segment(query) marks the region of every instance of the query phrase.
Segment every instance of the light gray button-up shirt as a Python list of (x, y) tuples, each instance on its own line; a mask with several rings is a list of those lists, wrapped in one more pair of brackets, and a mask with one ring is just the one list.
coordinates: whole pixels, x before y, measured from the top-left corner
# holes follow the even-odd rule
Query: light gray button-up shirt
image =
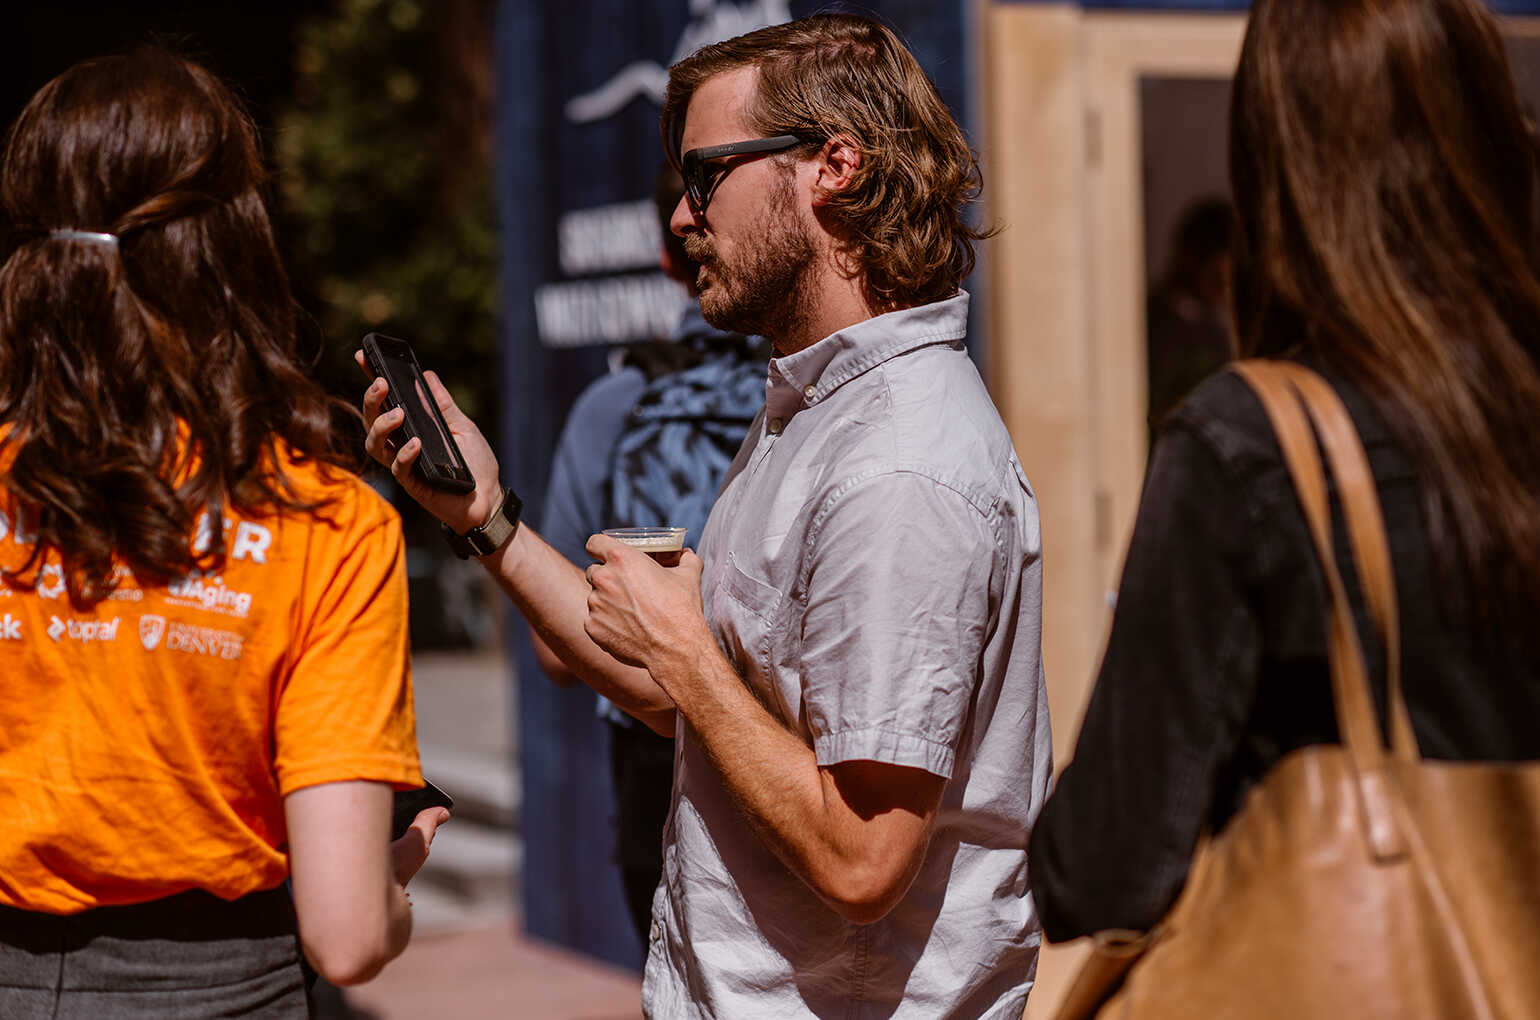
[(688, 726), (679, 728), (674, 793), (644, 986), (644, 1005), (651, 1017), (1019, 1017), (1035, 973), (1040, 931), (1027, 883), (1027, 832), (1048, 791), (1052, 752), (1040, 652), (1041, 562), (1037, 504), (997, 412), (963, 347), (968, 297), (884, 314), (843, 330), (796, 354), (770, 362), (765, 409), (731, 469), (701, 541), (705, 611), (717, 639), (759, 700), (814, 749), (820, 766), (869, 759), (918, 768), (948, 779), (924, 863), (911, 888), (890, 914), (870, 926), (848, 923), (781, 863), (746, 824)]

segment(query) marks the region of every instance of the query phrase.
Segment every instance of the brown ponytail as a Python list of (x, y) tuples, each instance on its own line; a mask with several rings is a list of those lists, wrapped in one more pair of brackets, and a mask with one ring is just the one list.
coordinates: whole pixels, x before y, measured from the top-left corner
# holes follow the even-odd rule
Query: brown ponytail
[[(0, 269), (0, 423), (5, 424), (3, 486), (11, 503), (24, 508), (39, 539), (27, 563), (0, 565), (24, 581), (45, 547), (62, 554), (73, 599), (89, 603), (111, 591), (117, 561), (148, 581), (162, 581), (222, 560), (225, 548), (219, 527), (205, 558), (192, 550), (192, 532), (201, 513), (219, 521), (228, 508), (310, 507), (290, 486), (275, 455), (280, 440), (295, 456), (341, 467), (356, 465), (356, 411), (322, 392), (299, 354), (295, 303), (275, 245), (263, 197), (266, 179), (254, 127), (228, 89), (204, 69), (158, 47), (75, 65), (35, 95), (12, 129), (0, 168), (0, 205), (19, 243)], [(86, 243), (50, 236), (60, 228), (116, 233), (118, 245)]]

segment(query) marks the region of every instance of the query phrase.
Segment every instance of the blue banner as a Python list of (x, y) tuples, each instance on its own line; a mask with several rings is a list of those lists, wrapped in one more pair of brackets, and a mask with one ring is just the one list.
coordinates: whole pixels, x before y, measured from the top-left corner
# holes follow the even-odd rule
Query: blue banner
[[(497, 153), (504, 331), (501, 377), (504, 410), (498, 447), (506, 481), (520, 493), (537, 528), (552, 451), (566, 411), (581, 389), (606, 368), (606, 355), (615, 343), (668, 334), (684, 295), (656, 269), (660, 235), (650, 196), (663, 153), (657, 126), (668, 65), (703, 45), (831, 6), (824, 0), (499, 0), (497, 26), (499, 115)], [(508, 622), (518, 678), (518, 744), (523, 781), (524, 913), (526, 931), (620, 964), (640, 965), (644, 950), (632, 933), (611, 851), (611, 796), (604, 731), (587, 688), (554, 688), (533, 660), (522, 619)], [(879, 0), (857, 9), (883, 19), (901, 33), (964, 125), (968, 118), (972, 0)]]

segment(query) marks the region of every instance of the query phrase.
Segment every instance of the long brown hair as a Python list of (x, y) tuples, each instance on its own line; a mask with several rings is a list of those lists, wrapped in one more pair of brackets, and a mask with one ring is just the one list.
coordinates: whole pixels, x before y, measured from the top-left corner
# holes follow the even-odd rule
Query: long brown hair
[(1236, 336), (1245, 354), (1279, 355), (1298, 343), (1362, 388), (1419, 464), (1432, 542), (1446, 580), (1457, 580), (1484, 618), (1510, 621), (1523, 634), (1540, 608), (1540, 432), (1540, 173), (1535, 136), (1520, 103), (1497, 26), (1478, 0), (1259, 0), (1254, 5), (1234, 88), (1230, 160), (1241, 230), (1235, 273)]
[(918, 62), (891, 30), (873, 19), (850, 14), (821, 14), (756, 31), (703, 48), (672, 67), (660, 125), (666, 150), (676, 167), (689, 99), (706, 79), (741, 67), (758, 68), (757, 92), (746, 113), (751, 124), (766, 136), (791, 134), (819, 142), (843, 133), (856, 141), (863, 158), (851, 184), (836, 196), (831, 207), (848, 234), (850, 247), (865, 273), (866, 298), (876, 310), (909, 307), (953, 296), (975, 264), (974, 242), (992, 233), (969, 225), (963, 213), (982, 188), (978, 163), (963, 133)]
[[(7, 577), (30, 571), (47, 546), (60, 551), (74, 600), (93, 602), (112, 590), (116, 560), (148, 580), (166, 580), (223, 560), (222, 516), (226, 509), (311, 508), (286, 479), (275, 447), (281, 439), (293, 456), (339, 466), (357, 463), (337, 425), (352, 409), (327, 395), (307, 374), (297, 349), (296, 308), (264, 205), (266, 176), (255, 128), (230, 90), (206, 70), (161, 48), (147, 48), (76, 65), (43, 87), (14, 123), (0, 167), (0, 202), (16, 246), (0, 270), (0, 415), (9, 465), (2, 483), (39, 539), (25, 565), (5, 564)], [(201, 555), (193, 550), (193, 529), (202, 513), (209, 514), (211, 544)], [(117, 243), (98, 243), (58, 236), (60, 229), (116, 234)]]

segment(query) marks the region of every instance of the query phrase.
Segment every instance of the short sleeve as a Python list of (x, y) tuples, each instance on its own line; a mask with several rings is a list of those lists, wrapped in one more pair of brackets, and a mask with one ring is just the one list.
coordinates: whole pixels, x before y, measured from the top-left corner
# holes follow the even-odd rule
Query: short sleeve
[(349, 780), (372, 780), (407, 787), (421, 783), (408, 655), (407, 598), (402, 531), (395, 515), (359, 530), (317, 524), (313, 530), (306, 585), (292, 666), (277, 695), (275, 767), (281, 794), (321, 783)]
[(856, 483), (840, 497), (813, 532), (802, 640), (803, 698), (819, 766), (863, 759), (917, 768), (949, 779), (973, 695), (990, 613), (997, 547), (981, 513), (960, 494), (926, 475), (895, 471)]

